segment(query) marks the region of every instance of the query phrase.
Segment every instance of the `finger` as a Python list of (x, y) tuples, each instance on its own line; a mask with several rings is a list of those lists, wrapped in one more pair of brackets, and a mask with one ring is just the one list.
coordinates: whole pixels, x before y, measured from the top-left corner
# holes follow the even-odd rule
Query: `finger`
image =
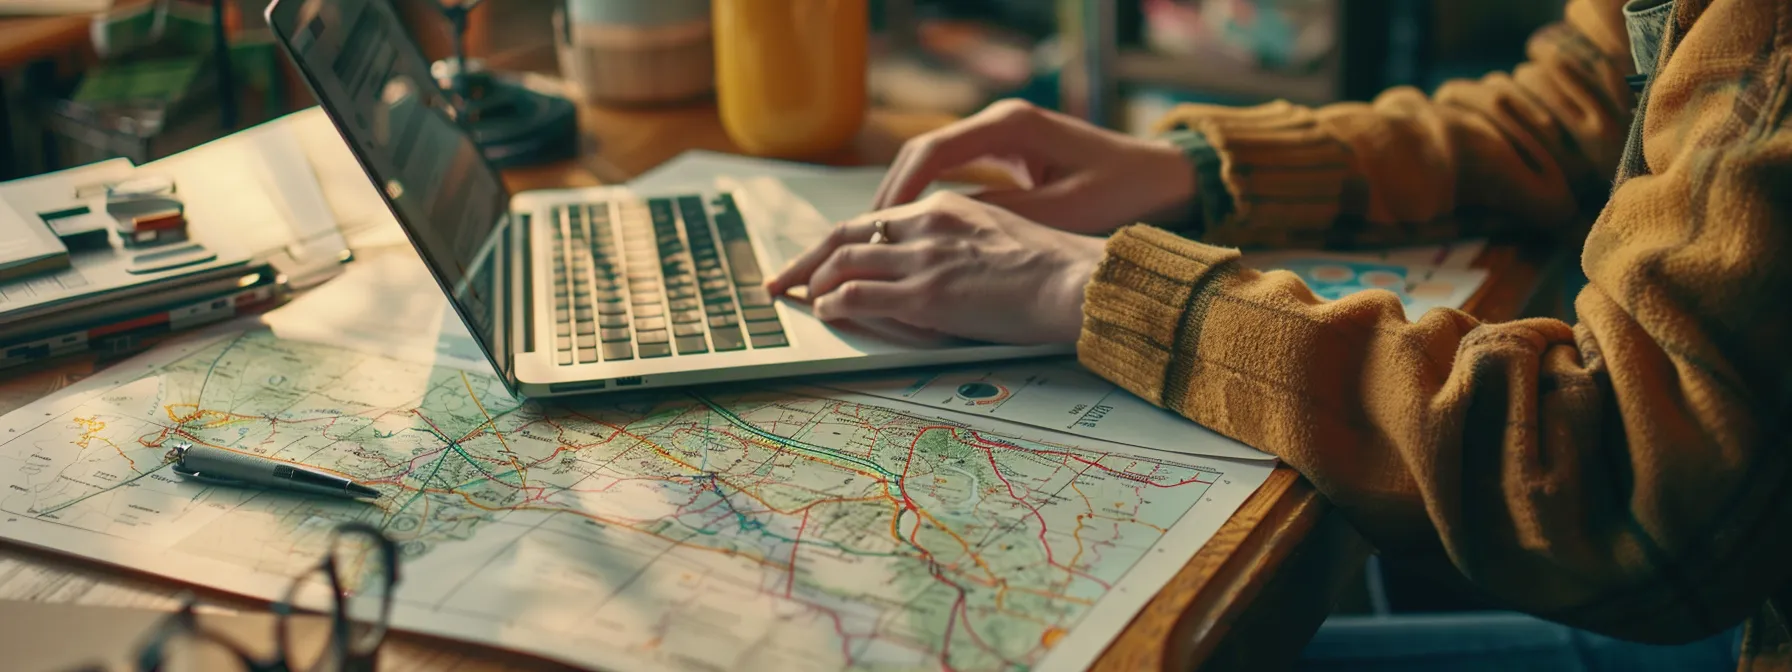
[(1080, 202), (1101, 197), (1097, 193), (1079, 193), (1080, 181), (1064, 180), (1031, 189), (1009, 189), (980, 191), (973, 196), (979, 201), (1002, 208), (1027, 219), (1060, 228), (1078, 222), (1087, 215), (1089, 203)]
[(781, 295), (791, 288), (808, 284), (812, 275), (835, 251), (842, 246), (869, 242), (875, 230), (874, 220), (886, 219), (886, 229), (893, 237), (896, 232), (897, 219), (890, 217), (890, 213), (872, 212), (839, 224), (821, 241), (791, 262), (765, 285), (767, 291), (774, 296)]
[(990, 155), (1014, 156), (1025, 162), (1038, 160), (1047, 143), (1029, 142), (1027, 130), (1048, 118), (1037, 108), (1022, 104), (996, 104), (960, 122), (917, 138), (906, 144), (880, 186), (872, 208), (883, 209), (913, 201), (944, 173)]
[(813, 310), (817, 318), (826, 321), (878, 318), (891, 318), (915, 326), (926, 326), (915, 323), (912, 316), (914, 308), (924, 303), (920, 283), (912, 278), (897, 281), (851, 280), (842, 284), (827, 294), (816, 298)]
[(807, 282), (809, 294), (813, 298), (827, 294), (843, 283), (856, 280), (896, 280), (904, 277), (913, 271), (917, 256), (913, 245), (853, 244), (840, 247), (818, 267)]

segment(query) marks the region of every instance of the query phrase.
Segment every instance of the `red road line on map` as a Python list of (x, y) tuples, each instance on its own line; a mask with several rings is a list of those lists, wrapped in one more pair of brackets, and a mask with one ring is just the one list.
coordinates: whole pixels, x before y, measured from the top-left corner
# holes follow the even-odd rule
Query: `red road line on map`
[[(992, 442), (982, 438), (976, 431), (971, 430), (971, 434), (976, 441), (987, 447), (999, 447), (1009, 450), (1024, 450), (1035, 453), (1055, 455), (1075, 460), (1109, 473), (1119, 478), (1161, 489), (1173, 488), (1192, 483), (1212, 484), (1212, 481), (1203, 481), (1196, 478), (1191, 478), (1168, 484), (1161, 484), (1150, 480), (1146, 477), (1128, 472), (1119, 471), (1101, 464), (1097, 461), (1091, 461), (1071, 453), (1046, 449), (1024, 449), (999, 442)], [(1104, 453), (1103, 457), (1112, 456)]]
[[(1055, 561), (1049, 543), (1045, 540), (1046, 523), (1035, 507), (1022, 500), (1013, 492), (1011, 484), (1009, 484), (1009, 491), (1022, 505), (1028, 507), (1039, 521), (1041, 528), (1038, 535), (1041, 543), (1045, 548), (1048, 564), (1063, 569), (1067, 572), (1083, 577), (1100, 585), (1105, 589), (1111, 589), (1111, 584), (1074, 567), (1061, 564)], [(982, 439), (973, 432), (974, 445), (978, 445), (984, 449), (989, 457), (992, 468), (996, 470), (997, 477), (1007, 484), (1007, 480), (1001, 475), (994, 461), (992, 445)], [(1088, 463), (1092, 466), (1100, 466), (1093, 463)], [(953, 430), (954, 436), (957, 437), (956, 430)]]
[(786, 598), (790, 597), (794, 585), (797, 553), (800, 547), (800, 541), (809, 520), (811, 509), (805, 506), (802, 519), (797, 532), (792, 542), (792, 547), (789, 560), (785, 593)]
[[(1045, 537), (1047, 524), (1036, 507), (1032, 505), (1014, 491), (1013, 485), (1002, 474), (993, 456), (993, 450), (986, 446), (983, 446), (990, 465), (997, 478), (1004, 483), (1012, 498), (1030, 511), (1039, 523), (1038, 539), (1045, 551), (1047, 562), (1052, 565), (1058, 565), (1054, 557), (1051, 547)], [(949, 430), (954, 438), (958, 438), (956, 430)]]

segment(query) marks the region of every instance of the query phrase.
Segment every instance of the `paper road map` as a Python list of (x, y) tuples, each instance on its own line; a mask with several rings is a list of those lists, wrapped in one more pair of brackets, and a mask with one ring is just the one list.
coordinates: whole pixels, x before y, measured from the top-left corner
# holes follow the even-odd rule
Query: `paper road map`
[[(999, 421), (863, 397), (738, 390), (590, 400), (566, 407), (517, 403), (489, 376), (288, 341), (256, 329), (155, 351), (0, 420), (0, 533), (11, 539), (263, 598), (278, 598), (298, 569), (316, 561), (324, 535), (338, 520), (361, 519), (381, 525), (404, 549), (396, 626), (525, 650), (585, 666), (619, 670), (1070, 669), (1086, 666), (1264, 479), (1272, 465), (1161, 454), (1065, 435), (1062, 444), (1018, 438)], [(172, 475), (164, 454), (181, 439), (329, 468), (367, 482), (385, 493), (376, 503), (360, 503), (206, 487)]]
[(1175, 414), (1147, 402), (1080, 366), (1074, 358), (1013, 362), (843, 376), (823, 382), (828, 387), (1047, 428), (1095, 440), (1200, 455), (1251, 460), (1272, 460), (1273, 456), (1216, 433)]

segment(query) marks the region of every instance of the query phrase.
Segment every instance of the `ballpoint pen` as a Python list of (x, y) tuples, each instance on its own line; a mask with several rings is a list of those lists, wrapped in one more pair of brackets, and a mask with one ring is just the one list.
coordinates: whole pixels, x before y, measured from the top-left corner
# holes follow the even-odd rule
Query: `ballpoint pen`
[(353, 498), (379, 498), (378, 490), (356, 483), (350, 479), (320, 470), (220, 448), (181, 443), (175, 446), (176, 459), (172, 469), (179, 475), (197, 481), (221, 485), (245, 487), (264, 487)]

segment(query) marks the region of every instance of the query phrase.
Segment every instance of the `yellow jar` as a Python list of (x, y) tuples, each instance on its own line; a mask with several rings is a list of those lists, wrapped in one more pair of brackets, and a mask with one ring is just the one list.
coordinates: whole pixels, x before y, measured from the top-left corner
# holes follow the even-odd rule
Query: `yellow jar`
[(712, 0), (718, 102), (722, 124), (732, 140), (745, 152), (756, 155), (792, 159), (817, 159), (845, 147), (857, 133), (865, 117), (868, 22), (867, 0)]

